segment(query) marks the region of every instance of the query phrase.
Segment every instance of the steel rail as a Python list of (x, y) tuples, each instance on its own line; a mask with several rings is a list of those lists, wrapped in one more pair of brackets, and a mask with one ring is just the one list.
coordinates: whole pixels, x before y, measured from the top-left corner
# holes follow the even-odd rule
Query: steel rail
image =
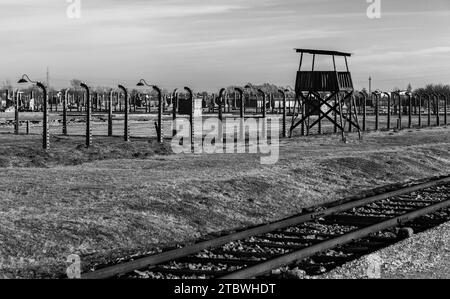
[(132, 261), (107, 267), (90, 272), (87, 272), (81, 275), (81, 279), (104, 279), (113, 277), (117, 275), (124, 274), (140, 269), (170, 261), (197, 253), (203, 250), (220, 246), (232, 242), (267, 233), (313, 220), (358, 207), (389, 198), (443, 184), (450, 183), (450, 176), (445, 177), (415, 185), (402, 187), (396, 190), (348, 202), (319, 211), (296, 216), (272, 223), (262, 225), (246, 230), (234, 233), (210, 240), (204, 241), (185, 247), (142, 258)]
[(221, 279), (246, 279), (265, 274), (271, 270), (311, 256), (317, 253), (328, 250), (340, 245), (344, 245), (358, 239), (364, 238), (373, 233), (403, 224), (414, 219), (450, 206), (450, 200), (447, 200), (419, 209), (409, 213), (395, 217), (385, 221), (371, 225), (371, 226), (354, 231), (333, 239), (290, 253), (256, 265), (232, 273), (221, 277)]

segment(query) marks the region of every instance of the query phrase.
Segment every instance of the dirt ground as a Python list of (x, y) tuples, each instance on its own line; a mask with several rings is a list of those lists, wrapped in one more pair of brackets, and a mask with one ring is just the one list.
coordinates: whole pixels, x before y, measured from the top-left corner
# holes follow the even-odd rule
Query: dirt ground
[[(356, 134), (350, 135), (346, 144), (341, 142), (339, 136), (331, 135), (281, 140), (279, 161), (274, 165), (260, 165), (260, 154), (222, 154), (218, 155), (196, 154), (171, 155), (169, 145), (161, 146), (143, 139), (126, 144), (119, 138), (97, 140), (95, 149), (85, 150), (82, 137), (53, 137), (51, 153), (42, 153), (39, 136), (17, 136), (0, 133), (0, 277), (59, 277), (65, 273), (68, 254), (80, 254), (85, 269), (93, 261), (106, 261), (131, 253), (147, 252), (158, 246), (172, 245), (179, 242), (187, 242), (212, 233), (276, 220), (299, 213), (304, 208), (319, 205), (383, 185), (450, 173), (450, 128), (442, 128), (397, 131), (366, 133), (363, 141), (358, 141)], [(37, 157), (40, 163), (31, 162)], [(79, 157), (67, 164), (74, 156)]]

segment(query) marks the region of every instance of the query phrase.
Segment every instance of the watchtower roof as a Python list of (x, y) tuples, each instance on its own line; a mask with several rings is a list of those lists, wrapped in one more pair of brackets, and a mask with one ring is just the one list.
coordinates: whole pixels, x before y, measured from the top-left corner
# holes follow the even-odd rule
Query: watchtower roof
[(337, 51), (324, 50), (310, 49), (300, 49), (296, 48), (298, 49), (293, 49), (298, 53), (303, 53), (321, 55), (342, 56), (349, 57), (353, 54), (349, 53), (348, 53)]

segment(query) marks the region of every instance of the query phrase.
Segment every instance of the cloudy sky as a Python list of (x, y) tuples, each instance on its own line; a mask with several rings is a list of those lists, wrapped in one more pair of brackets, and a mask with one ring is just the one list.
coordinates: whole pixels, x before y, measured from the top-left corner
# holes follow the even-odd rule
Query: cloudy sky
[[(169, 89), (188, 85), (197, 90), (215, 90), (221, 87), (236, 84), (269, 82), (281, 85), (293, 85), (299, 58), (292, 48), (315, 48), (347, 51), (355, 54), (349, 61), (356, 87), (367, 86), (368, 77), (372, 75), (374, 87), (382, 89), (403, 88), (410, 82), (415, 88), (429, 82), (450, 84), (450, 0), (381, 0), (381, 19), (368, 19), (366, 12), (369, 5), (366, 0), (122, 0), (81, 0), (81, 19), (71, 19), (67, 17), (68, 0), (1, 0), (0, 37), (0, 81), (8, 80), (15, 81), (24, 72), (36, 79), (44, 79), (47, 66), (50, 70), (51, 85), (60, 88), (67, 86), (70, 79), (79, 78), (95, 86), (113, 86), (120, 82), (132, 86), (141, 78)], [(322, 60), (319, 64), (324, 68), (329, 61)]]

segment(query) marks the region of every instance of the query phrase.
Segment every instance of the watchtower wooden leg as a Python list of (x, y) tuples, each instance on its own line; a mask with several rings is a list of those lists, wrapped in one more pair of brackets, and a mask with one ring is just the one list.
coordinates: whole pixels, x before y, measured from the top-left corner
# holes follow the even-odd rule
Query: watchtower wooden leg
[(342, 130), (341, 128), (342, 141), (345, 142), (346, 142), (345, 132), (344, 127), (343, 121), (342, 108), (342, 102), (339, 98), (339, 95), (338, 97), (339, 113), (340, 119), (340, 123)]
[[(352, 104), (352, 100), (350, 99), (348, 107), (348, 112), (347, 114), (349, 115), (349, 119), (352, 119), (352, 109), (353, 105)], [(352, 132), (352, 124), (353, 123), (349, 122), (349, 130), (347, 131)]]
[[(304, 118), (305, 116), (306, 110), (305, 112), (306, 107), (305, 105), (305, 101), (302, 99), (300, 104), (299, 105), (300, 114), (301, 118)], [(305, 136), (306, 132), (305, 131), (305, 127), (304, 122), (302, 122), (301, 127), (301, 135), (304, 136)]]
[(357, 109), (356, 104), (356, 100), (354, 96), (352, 96), (352, 100), (354, 105), (353, 104), (354, 110), (354, 119), (357, 125), (356, 127), (358, 131), (359, 140), (362, 140), (361, 127), (360, 129), (359, 123)]
[[(296, 94), (292, 115), (291, 121), (290, 134), (289, 136), (291, 139), (293, 131), (298, 125), (298, 123), (296, 124), (295, 122), (300, 112), (296, 114), (296, 108), (299, 112), (301, 108), (300, 97), (298, 94)], [(302, 130), (301, 134), (304, 135), (304, 128), (302, 123)]]
[[(337, 114), (335, 110), (334, 113), (334, 133), (337, 133)], [(335, 96), (334, 99), (334, 106), (336, 106), (337, 96)]]

